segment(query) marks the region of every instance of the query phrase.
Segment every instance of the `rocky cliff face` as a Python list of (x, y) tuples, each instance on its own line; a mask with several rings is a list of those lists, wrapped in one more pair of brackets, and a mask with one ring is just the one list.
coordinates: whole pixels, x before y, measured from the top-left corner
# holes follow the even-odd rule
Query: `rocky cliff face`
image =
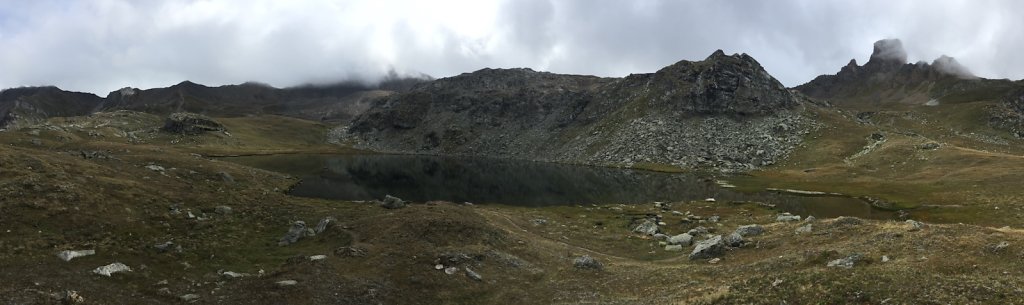
[(644, 163), (670, 164), (684, 168), (715, 168), (723, 170), (746, 170), (776, 162), (790, 151), (810, 125), (795, 109), (801, 104), (795, 96), (769, 74), (752, 58), (744, 54), (727, 56), (719, 50), (703, 61), (682, 61), (650, 74), (636, 74), (621, 78), (601, 78), (589, 76), (561, 75), (524, 69), (486, 69), (418, 85), (406, 93), (393, 95), (378, 101), (365, 113), (356, 118), (341, 139), (363, 148), (392, 152), (488, 156), (577, 163), (632, 166)]

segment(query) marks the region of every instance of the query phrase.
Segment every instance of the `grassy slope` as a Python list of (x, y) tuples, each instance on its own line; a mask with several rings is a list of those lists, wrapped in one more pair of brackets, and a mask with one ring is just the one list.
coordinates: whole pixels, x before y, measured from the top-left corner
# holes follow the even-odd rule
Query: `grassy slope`
[[(187, 137), (153, 134), (134, 144), (114, 135), (116, 128), (98, 127), (103, 135), (89, 136), (89, 129), (42, 130), (37, 137), (24, 130), (0, 134), (0, 233), (0, 300), (12, 303), (53, 303), (50, 294), (76, 289), (90, 302), (105, 304), (179, 303), (177, 296), (189, 293), (201, 294), (200, 303), (302, 304), (345, 303), (459, 304), (590, 303), (618, 304), (855, 303), (1010, 303), (1020, 299), (1024, 267), (1018, 257), (1024, 237), (1018, 230), (985, 228), (968, 225), (932, 225), (916, 232), (897, 222), (824, 220), (813, 224), (813, 234), (794, 235), (795, 223), (772, 223), (775, 212), (753, 204), (677, 202), (669, 210), (722, 217), (722, 223), (684, 223), (681, 217), (651, 205), (532, 208), (421, 203), (401, 210), (386, 210), (370, 204), (294, 198), (280, 192), (296, 180), (288, 176), (192, 155), (196, 153), (235, 154), (341, 149), (308, 143), (324, 128), (315, 123), (271, 117), (224, 120), (233, 137), (214, 135)], [(927, 152), (912, 147), (927, 140), (886, 131), (890, 141), (848, 164), (845, 159), (863, 149), (871, 132), (891, 127), (860, 125), (829, 110), (814, 114), (837, 125), (823, 129), (785, 164), (744, 181), (749, 185), (765, 185), (877, 195), (893, 200), (922, 197), (939, 200), (959, 195), (1011, 202), (986, 191), (1005, 186), (1004, 196), (1013, 196), (1013, 155), (947, 146)], [(686, 252), (667, 252), (654, 240), (629, 233), (638, 218), (656, 214), (664, 215), (664, 232), (676, 235), (700, 224), (723, 234), (748, 223), (766, 223), (768, 234), (751, 238), (747, 246), (729, 250), (720, 263), (686, 260)], [(325, 216), (337, 217), (340, 223), (325, 233), (284, 248), (275, 244), (293, 220), (304, 220), (311, 225)], [(437, 258), (451, 252), (469, 254), (458, 266), (469, 266), (485, 278), (479, 282), (434, 270)], [(117, 260), (133, 267), (135, 272), (102, 279), (88, 271)], [(590, 254), (606, 264), (603, 271), (575, 271), (570, 260), (581, 254)], [(53, 255), (63, 249), (97, 249), (99, 254), (64, 263)], [(867, 257), (852, 269), (826, 268), (825, 263), (855, 253)], [(929, 217), (961, 217), (942, 214), (992, 205), (970, 200), (963, 208), (931, 210)], [(159, 253), (151, 246), (170, 240), (183, 246), (183, 253)], [(104, 150), (114, 159), (84, 159), (79, 150)], [(231, 280), (216, 274), (220, 271), (259, 273), (264, 275)], [(198, 220), (168, 211), (175, 204), (206, 219)], [(367, 254), (353, 257), (334, 250), (353, 245)], [(273, 283), (287, 278), (299, 281), (296, 287), (280, 288)], [(212, 211), (219, 204), (233, 207), (232, 215), (220, 215)], [(328, 254), (327, 261), (309, 262), (307, 255)], [(148, 163), (165, 167), (165, 175), (144, 168)], [(997, 252), (988, 248), (1005, 240), (1011, 246)], [(218, 173), (228, 172), (236, 182), (225, 182)], [(1006, 220), (1006, 215), (979, 215)], [(893, 260), (882, 264), (882, 254)], [(1008, 205), (1002, 211), (1018, 212)]]

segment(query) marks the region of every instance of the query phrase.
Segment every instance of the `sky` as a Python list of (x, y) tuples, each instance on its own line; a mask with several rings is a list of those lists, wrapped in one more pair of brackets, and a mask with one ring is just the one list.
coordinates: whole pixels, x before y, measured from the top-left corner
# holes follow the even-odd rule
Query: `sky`
[(410, 75), (421, 73), (440, 78), (485, 68), (525, 67), (558, 73), (621, 77), (633, 73), (650, 73), (680, 60), (702, 60), (716, 50), (750, 54), (787, 87), (802, 84), (821, 74), (834, 74), (851, 59), (866, 63), (875, 40), (901, 38), (911, 61), (931, 61), (942, 55), (952, 56), (979, 77), (1024, 79), (1024, 17), (1024, 1), (973, 0), (883, 1), (779, 0), (775, 1), (595, 0), (455, 0), (405, 1), (379, 0), (357, 1), (319, 0), (288, 1), (268, 0), (65, 0), (0, 0), (0, 88), (47, 85), (102, 95), (123, 87), (149, 88), (169, 86), (187, 80), (213, 86), (254, 81), (280, 87), (356, 79), (374, 82), (390, 71)]

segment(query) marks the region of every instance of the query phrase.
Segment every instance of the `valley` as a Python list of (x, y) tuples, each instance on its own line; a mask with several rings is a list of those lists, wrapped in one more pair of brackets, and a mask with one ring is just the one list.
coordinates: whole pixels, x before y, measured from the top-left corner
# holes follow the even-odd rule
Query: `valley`
[[(0, 246), (0, 299), (7, 304), (207, 304), (230, 303), (275, 304), (836, 304), (1013, 304), (1024, 298), (1024, 187), (1024, 98), (1021, 81), (978, 79), (950, 58), (915, 64), (907, 63), (897, 42), (882, 40), (864, 67), (855, 63), (801, 86), (786, 89), (747, 54), (726, 55), (719, 50), (701, 61), (680, 61), (653, 73), (614, 78), (556, 74), (525, 69), (485, 69), (448, 78), (403, 80), (400, 86), (282, 89), (248, 84), (210, 88), (188, 82), (170, 88), (117, 90), (105, 98), (65, 92), (53, 87), (8, 89), (0, 93)], [(132, 269), (106, 277), (92, 270), (118, 262)], [(57, 253), (90, 249), (93, 254), (64, 261)], [(192, 120), (170, 120), (178, 112), (195, 113)]]

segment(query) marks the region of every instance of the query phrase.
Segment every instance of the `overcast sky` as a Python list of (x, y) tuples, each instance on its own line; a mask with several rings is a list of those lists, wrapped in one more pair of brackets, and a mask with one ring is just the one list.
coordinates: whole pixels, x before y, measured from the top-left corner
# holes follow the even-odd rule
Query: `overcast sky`
[(892, 1), (710, 1), (527, 0), (319, 1), (238, 0), (234, 1), (0, 0), (0, 87), (47, 85), (102, 94), (127, 86), (146, 88), (168, 86), (186, 79), (211, 86), (256, 81), (280, 87), (312, 82), (321, 83), (351, 78), (376, 79), (391, 69), (404, 73), (425, 73), (439, 78), (486, 67), (527, 67), (551, 72), (621, 77), (631, 73), (651, 72), (680, 60), (701, 60), (719, 48), (731, 53), (749, 53), (786, 86), (797, 86), (820, 74), (832, 74), (854, 57), (861, 65), (867, 60), (875, 40), (899, 37), (906, 47), (910, 61), (931, 60), (943, 54), (953, 56), (980, 77), (1024, 79), (1024, 1)]

